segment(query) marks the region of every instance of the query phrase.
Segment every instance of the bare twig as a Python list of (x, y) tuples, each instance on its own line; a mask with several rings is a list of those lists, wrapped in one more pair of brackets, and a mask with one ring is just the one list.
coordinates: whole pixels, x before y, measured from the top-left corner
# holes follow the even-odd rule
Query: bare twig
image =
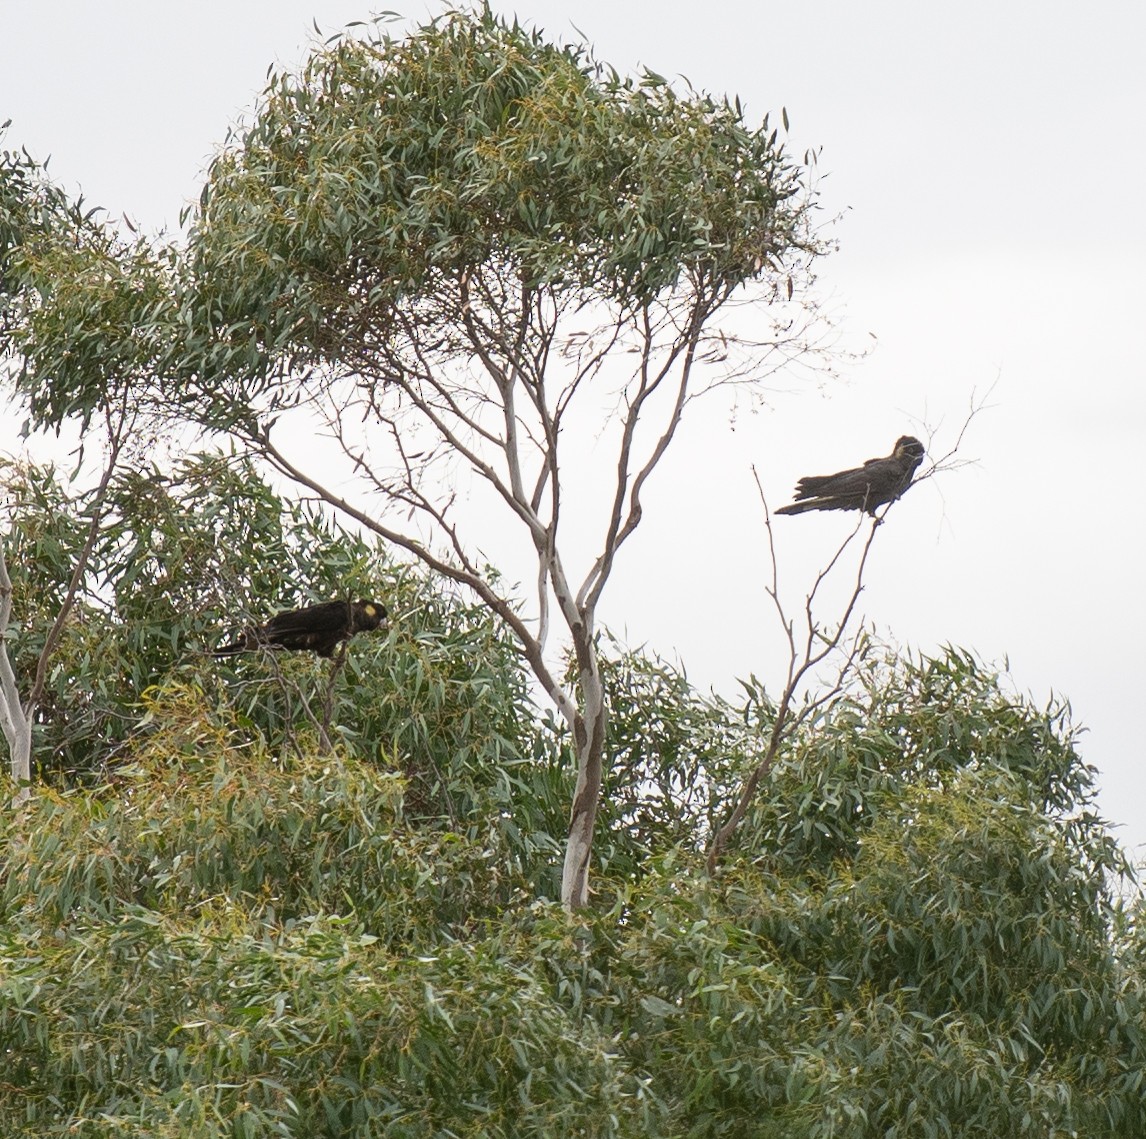
[[(877, 532), (894, 500), (872, 518), (857, 561), (853, 584), (833, 632), (826, 631), (815, 615), (815, 603), (819, 592), (868, 522), (861, 512), (858, 521), (817, 574), (803, 605), (803, 634), (798, 644), (794, 618), (790, 618), (779, 595), (778, 566), (771, 515), (756, 469), (752, 469), (764, 512), (771, 571), (770, 584), (764, 585), (789, 645), (785, 684), (776, 706), (775, 716), (762, 757), (747, 777), (730, 815), (710, 842), (706, 863), (708, 875), (715, 875), (720, 857), (755, 796), (761, 781), (768, 775), (784, 742), (802, 725), (844, 690), (856, 662), (863, 652), (867, 641), (862, 628), (851, 638), (832, 682), (813, 694), (805, 692), (798, 711), (794, 703), (810, 673), (841, 648), (864, 586), (864, 573)], [(963, 465), (955, 460), (971, 422), (986, 408), (993, 386), (981, 400), (972, 393), (970, 409), (951, 448), (932, 463), (922, 477)]]
[(777, 704), (773, 723), (763, 755), (746, 779), (731, 813), (711, 841), (706, 860), (707, 874), (714, 877), (721, 856), (755, 796), (760, 783), (769, 773), (784, 741), (825, 704), (841, 692), (863, 643), (861, 635), (854, 637), (833, 683), (813, 697), (806, 697), (798, 711), (794, 708), (796, 698), (807, 676), (840, 647), (862, 590), (864, 571), (878, 529), (892, 503), (871, 520), (859, 557), (851, 590), (834, 633), (825, 631), (815, 616), (814, 602), (820, 588), (863, 529), (866, 519), (863, 515), (818, 573), (804, 603), (804, 634), (801, 645), (797, 644), (794, 619), (789, 618), (779, 595), (777, 562), (771, 516), (758, 476), (753, 470), (763, 507), (772, 568), (771, 583), (765, 586), (785, 633), (789, 649), (785, 685)]
[[(936, 458), (932, 458), (928, 466), (914, 479), (916, 483), (932, 477), (936, 473), (957, 469), (974, 463), (975, 459), (964, 459), (958, 457), (968, 432), (976, 419), (994, 406), (989, 402), (999, 381), (997, 376), (981, 397), (975, 389), (971, 392), (968, 409), (954, 441), (943, 454)], [(928, 452), (938, 432), (937, 428), (926, 427)]]

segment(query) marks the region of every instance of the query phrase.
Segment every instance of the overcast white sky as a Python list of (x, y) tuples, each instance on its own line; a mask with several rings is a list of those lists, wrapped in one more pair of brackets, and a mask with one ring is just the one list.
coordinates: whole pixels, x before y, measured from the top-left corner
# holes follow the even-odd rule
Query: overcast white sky
[[(1044, 702), (1052, 689), (1072, 699), (1076, 719), (1088, 726), (1082, 754), (1101, 770), (1101, 808), (1140, 859), (1146, 855), (1146, 768), (1141, 740), (1146, 616), (1142, 578), (1144, 535), (1146, 240), (1146, 6), (1139, 0), (1074, 4), (1028, 0), (937, 6), (902, 0), (791, 2), (619, 3), (614, 0), (494, 0), (493, 6), (568, 40), (583, 32), (600, 57), (625, 72), (642, 65), (717, 93), (739, 94), (752, 118), (787, 107), (795, 152), (822, 146), (823, 200), (842, 249), (820, 265), (821, 285), (842, 317), (848, 343), (875, 349), (822, 391), (794, 383), (762, 414), (740, 418), (733, 434), (722, 416), (697, 417), (646, 499), (646, 521), (614, 581), (603, 617), (629, 640), (681, 659), (696, 682), (730, 692), (738, 675), (772, 677), (779, 666), (775, 630), (758, 582), (764, 569), (760, 514), (748, 464), (755, 463), (773, 504), (786, 500), (797, 475), (835, 470), (889, 450), (897, 435), (937, 426), (950, 437), (972, 397), (994, 384), (993, 409), (977, 419), (964, 450), (981, 463), (916, 488), (895, 508), (878, 542), (864, 612), (888, 636), (926, 652), (951, 642), (1010, 667), (1016, 686)], [(58, 1), (49, 5), (0, 0), (0, 121), (12, 118), (4, 146), (26, 146), (59, 180), (151, 229), (172, 227), (229, 124), (250, 107), (270, 65), (300, 62), (317, 21), (325, 33), (371, 13), (353, 0)], [(783, 569), (796, 590), (845, 523), (828, 515), (779, 520)], [(0, 421), (0, 450), (16, 449), (16, 423)], [(402, 11), (417, 20), (439, 9), (420, 4)]]

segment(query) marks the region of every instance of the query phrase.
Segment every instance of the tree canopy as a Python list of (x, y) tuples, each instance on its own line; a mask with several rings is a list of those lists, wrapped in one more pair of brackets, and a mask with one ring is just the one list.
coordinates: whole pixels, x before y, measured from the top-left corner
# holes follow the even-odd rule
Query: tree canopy
[(570, 775), (561, 732), (529, 710), (514, 653), (489, 652), (500, 640), (481, 609), (465, 633), (450, 602), (425, 593), (421, 628), (384, 647), (355, 645), (362, 658), (340, 697), (341, 744), (335, 755), (308, 748), (298, 686), (314, 681), (251, 661), (218, 679), (187, 658), (141, 696), (143, 714), (102, 780), (42, 795), (3, 823), (11, 861), (0, 894), (0, 1033), (7, 1065), (0, 1106), (5, 1134), (365, 1136), (379, 1134), (798, 1136), (1142, 1134), (1146, 1070), (1141, 925), (1113, 894), (1124, 859), (1092, 809), (1093, 772), (1080, 761), (1065, 708), (1033, 708), (966, 653), (870, 662), (858, 685), (790, 743), (713, 881), (704, 872), (704, 837), (721, 817), (722, 793), (751, 763), (771, 711), (764, 703), (741, 709), (694, 693), (677, 671), (650, 657), (614, 650), (604, 671), (613, 709), (609, 749), (624, 759), (604, 795), (593, 912), (562, 914), (547, 854), (560, 840)]
[[(274, 75), (256, 111), (214, 160), (184, 241), (127, 235), (63, 193), (25, 153), (0, 155), (0, 351), (33, 428), (106, 422), (109, 456), (94, 490), (53, 468), (6, 460), (0, 474), (11, 589), (4, 588), (4, 678), (39, 676), (26, 708), (39, 793), (0, 814), (0, 1131), (11, 1136), (586, 1136), (791, 1137), (1142, 1136), (1146, 1131), (1146, 958), (1141, 891), (1094, 806), (1094, 782), (1065, 703), (1038, 706), (970, 652), (950, 647), (931, 656), (857, 641), (841, 683), (789, 716), (791, 691), (825, 642), (809, 608), (805, 664), (794, 649), (784, 697), (751, 680), (738, 700), (697, 693), (679, 668), (613, 640), (596, 615), (613, 563), (644, 514), (641, 495), (695, 396), (758, 381), (769, 360), (803, 344), (799, 290), (812, 255), (807, 174), (768, 125), (747, 126), (739, 104), (611, 69), (484, 9), (449, 13), (398, 39), (375, 33), (327, 43), (296, 73)], [(211, 648), (280, 608), (358, 596), (384, 600), (391, 624), (332, 663), (264, 649), (217, 661)], [(527, 600), (470, 539), (460, 469), (480, 477), (535, 552), (536, 588)], [(568, 544), (569, 482), (587, 396), (610, 475), (591, 549)], [(342, 465), (329, 485), (278, 433), (296, 408), (319, 419)], [(153, 462), (150, 432), (194, 424), (225, 446)], [(741, 299), (760, 324), (749, 335), (723, 319)], [(551, 613), (568, 637), (567, 651), (549, 641)], [(705, 854), (718, 831), (725, 837), (718, 867)]]
[(449, 301), (451, 291), (471, 278), (475, 312), (480, 302), (479, 280), (496, 293), (499, 308), (517, 305), (515, 293), (539, 293), (562, 305), (601, 301), (632, 308), (672, 292), (684, 276), (716, 293), (766, 274), (810, 241), (804, 219), (807, 189), (802, 169), (786, 156), (774, 130), (746, 125), (739, 106), (703, 95), (680, 96), (661, 76), (623, 77), (591, 59), (585, 47), (552, 45), (539, 32), (504, 23), (486, 11), (449, 14), (400, 39), (347, 38), (312, 56), (300, 73), (276, 76), (250, 126), (224, 148), (209, 172), (192, 229), (195, 289), (214, 352), (229, 355), (207, 374), (246, 375), (248, 363), (359, 361), (389, 339), (402, 340), (407, 321), (428, 322), (454, 353), (469, 357), (474, 349)]

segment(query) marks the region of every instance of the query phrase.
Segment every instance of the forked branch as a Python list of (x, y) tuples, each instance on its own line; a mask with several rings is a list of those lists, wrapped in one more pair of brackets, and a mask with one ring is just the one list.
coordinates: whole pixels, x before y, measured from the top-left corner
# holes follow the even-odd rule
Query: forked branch
[(818, 574), (805, 599), (802, 636), (797, 638), (794, 618), (789, 617), (779, 593), (777, 561), (771, 515), (757, 475), (756, 480), (764, 510), (772, 572), (771, 581), (765, 588), (784, 630), (789, 652), (784, 687), (776, 707), (774, 719), (763, 754), (745, 781), (731, 813), (713, 837), (707, 854), (706, 865), (709, 876), (715, 875), (720, 858), (756, 795), (760, 782), (768, 775), (784, 742), (819, 709), (842, 691), (863, 643), (862, 631), (851, 638), (833, 682), (813, 696), (806, 696), (797, 710), (796, 699), (809, 674), (845, 644), (847, 631), (862, 590), (866, 565), (877, 531), (891, 503), (870, 521), (856, 567), (854, 580), (833, 632), (827, 632), (815, 617), (815, 602), (821, 587), (839, 563), (844, 554), (859, 539), (867, 518), (863, 515)]
[[(714, 875), (722, 854), (747, 811), (761, 783), (772, 768), (782, 745), (797, 729), (842, 692), (866, 641), (861, 628), (848, 642), (848, 631), (864, 586), (864, 572), (878, 529), (895, 499), (871, 519), (856, 566), (854, 579), (833, 632), (827, 632), (815, 615), (815, 602), (822, 586), (836, 570), (847, 550), (859, 540), (868, 518), (863, 514), (817, 575), (803, 605), (803, 631), (797, 639), (795, 619), (789, 616), (780, 597), (777, 558), (770, 512), (758, 476), (756, 482), (764, 510), (771, 570), (770, 584), (765, 586), (786, 637), (788, 652), (786, 678), (763, 754), (745, 781), (730, 815), (717, 831), (710, 844), (706, 862), (708, 875)], [(964, 464), (956, 458), (972, 420), (986, 408), (990, 389), (982, 400), (972, 394), (969, 410), (952, 446), (929, 466), (923, 477)], [(833, 680), (814, 694), (805, 691), (798, 710), (795, 702), (812, 671), (842, 649), (842, 658)], [(930, 446), (935, 433), (928, 432)]]

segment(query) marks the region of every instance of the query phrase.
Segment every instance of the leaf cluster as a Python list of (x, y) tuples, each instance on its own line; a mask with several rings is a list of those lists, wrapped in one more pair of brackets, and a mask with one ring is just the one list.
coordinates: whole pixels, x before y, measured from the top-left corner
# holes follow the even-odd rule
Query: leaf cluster
[[(1141, 1134), (1146, 1054), (1142, 928), (1111, 892), (1124, 862), (1090, 807), (1094, 775), (1079, 759), (1065, 708), (1034, 709), (967, 654), (869, 662), (863, 683), (794, 738), (715, 882), (703, 876), (704, 825), (720, 799), (708, 790), (751, 766), (750, 738), (767, 730), (766, 702), (742, 710), (699, 696), (662, 660), (616, 651), (605, 671), (616, 710), (612, 752), (625, 776), (609, 788), (596, 881), (597, 911), (574, 919), (533, 897), (568, 793), (562, 741), (537, 724), (514, 681), (478, 678), (475, 663), (501, 651), (487, 623), (469, 660), (449, 634), (451, 606), (438, 600), (388, 671), (362, 672), (377, 717), (337, 755), (273, 750), (226, 691), (176, 677), (144, 697), (145, 722), (107, 785), (39, 797), (24, 820), (6, 815), (8, 867), (2, 879), (1, 1036), (10, 1065), (0, 1115), (11, 1135), (58, 1127), (95, 1135), (111, 1121), (125, 1134), (431, 1135), (440, 1133), (743, 1136)], [(255, 659), (235, 671), (235, 684), (263, 668)], [(413, 728), (394, 730), (403, 708)]]
[(72, 200), (26, 152), (1, 151), (0, 156), (0, 357), (15, 388), (26, 400), (32, 423), (57, 430), (67, 419), (77, 419), (85, 429), (95, 411), (117, 404), (132, 390), (137, 401), (171, 350), (175, 315), (174, 250), (137, 234), (124, 234), (81, 198)]
[(274, 76), (252, 121), (214, 160), (190, 231), (191, 315), (205, 375), (253, 375), (275, 361), (333, 359), (386, 338), (402, 313), (427, 320), (423, 305), (441, 294), (443, 283), (479, 274), (550, 294), (562, 305), (591, 298), (625, 308), (648, 301), (686, 280), (723, 293), (778, 267), (788, 254), (806, 245), (804, 171), (787, 157), (774, 129), (746, 125), (740, 105), (698, 93), (679, 94), (659, 75), (624, 78), (594, 61), (583, 47), (551, 45), (541, 34), (497, 17), (487, 9), (451, 12), (403, 37), (344, 38), (312, 56), (300, 73)]
[[(172, 681), (196, 684), (232, 709), (248, 737), (286, 748), (310, 731), (305, 706), (319, 706), (325, 667), (311, 658), (247, 658), (225, 664), (211, 659), (210, 650), (233, 631), (283, 609), (334, 598), (378, 597), (392, 610), (391, 635), (358, 638), (335, 691), (333, 716), (342, 744), (367, 758), (390, 763), (397, 754), (425, 811), (435, 817), (458, 816), (451, 797), (465, 796), (456, 773), (483, 770), (478, 757), (519, 756), (532, 745), (522, 743), (520, 707), (529, 707), (519, 662), (506, 637), (474, 606), (390, 558), (376, 545), (336, 527), (306, 505), (282, 501), (246, 462), (215, 453), (185, 459), (169, 477), (155, 470), (124, 466), (110, 484), (97, 542), (53, 659), (35, 727), (39, 775), (68, 779), (98, 779), (141, 725), (148, 691)], [(74, 492), (55, 469), (9, 465), (3, 471), (12, 527), (6, 540), (19, 628), (9, 630), (9, 649), (18, 675), (31, 675), (86, 533), (91, 496)]]
[[(24, 845), (24, 867), (5, 876), (0, 954), (0, 1034), (8, 1063), (0, 1110), (5, 1135), (42, 1134), (56, 1127), (87, 1136), (105, 1134), (363, 1136), (371, 1135), (616, 1133), (615, 1111), (626, 1109), (622, 1075), (592, 1024), (576, 1025), (539, 980), (462, 932), (480, 921), (498, 869), (471, 843), (411, 830), (401, 822), (401, 780), (363, 765), (308, 758), (280, 766), (255, 750), (213, 763), (174, 758), (175, 731), (153, 737), (121, 775), (116, 796), (41, 797), (26, 843), (11, 829), (3, 840)], [(218, 717), (194, 692), (167, 693), (165, 719), (205, 747), (214, 741)], [(581, 1087), (600, 1089), (600, 1099), (589, 1108), (577, 1102)]]

